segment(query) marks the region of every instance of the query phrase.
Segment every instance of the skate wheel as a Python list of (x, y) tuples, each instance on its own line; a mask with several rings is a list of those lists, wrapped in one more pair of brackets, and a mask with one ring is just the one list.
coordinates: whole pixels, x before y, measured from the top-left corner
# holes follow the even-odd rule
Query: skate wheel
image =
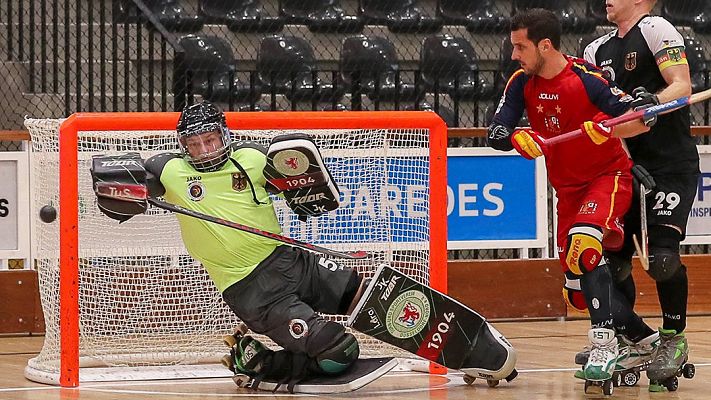
[(237, 386), (243, 388), (249, 387), (251, 380), (252, 379), (248, 376), (243, 374), (237, 374), (232, 377), (232, 379)]
[(223, 337), (223, 342), (227, 347), (232, 348), (236, 343), (237, 342), (235, 337), (232, 335), (226, 335), (224, 336)]
[(677, 390), (678, 388), (678, 379), (675, 375), (674, 377), (667, 379), (664, 384), (668, 391), (672, 392)]
[(238, 324), (237, 328), (235, 330), (235, 334), (242, 336), (248, 333), (249, 329), (246, 324), (242, 322), (243, 323)]
[(640, 378), (640, 373), (636, 371), (628, 371), (623, 374), (622, 379), (622, 384), (625, 386), (635, 386), (638, 382)]
[(607, 380), (606, 382), (605, 380), (602, 386), (603, 392), (604, 395), (609, 396), (613, 394), (614, 388), (613, 381), (611, 380)]
[(472, 385), (475, 382), (476, 378), (468, 375), (464, 375), (463, 380), (464, 378), (464, 382), (468, 385)]
[(492, 388), (498, 386), (499, 382), (499, 380), (495, 380), (489, 379), (487, 381), (488, 386)]
[(508, 382), (510, 382), (517, 377), (518, 373), (516, 369), (511, 370), (513, 371), (504, 379)]
[(690, 379), (694, 377), (695, 375), (695, 365), (693, 364), (685, 364), (682, 369), (682, 373), (684, 377), (685, 378)]
[(586, 394), (590, 394), (589, 389), (590, 387), (594, 386), (592, 382), (588, 380), (587, 379), (584, 383), (584, 393)]
[(622, 385), (622, 373), (620, 372), (613, 372), (613, 374), (611, 380), (612, 382), (614, 387), (618, 387)]
[(234, 372), (234, 362), (231, 356), (229, 355), (224, 355), (221, 360), (222, 365), (229, 369), (230, 371)]

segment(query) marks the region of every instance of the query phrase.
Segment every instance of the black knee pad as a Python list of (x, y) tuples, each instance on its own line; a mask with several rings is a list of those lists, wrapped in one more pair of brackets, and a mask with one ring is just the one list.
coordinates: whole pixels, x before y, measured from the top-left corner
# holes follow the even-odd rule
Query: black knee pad
[(626, 257), (618, 253), (614, 252), (607, 251), (603, 251), (603, 256), (606, 260), (615, 283), (619, 283), (625, 281), (630, 275), (632, 271), (632, 266), (631, 257)]
[(324, 320), (318, 324), (322, 324), (321, 328), (309, 333), (307, 337), (307, 342), (305, 348), (305, 350), (309, 357), (315, 358), (317, 355), (330, 348), (345, 334), (345, 327), (338, 323), (328, 320)]
[(648, 273), (655, 281), (660, 282), (666, 281), (672, 278), (679, 270), (682, 265), (679, 250), (681, 235), (677, 230), (668, 226), (656, 225), (649, 228), (649, 268)]
[(321, 371), (327, 374), (338, 374), (342, 372), (357, 360), (360, 352), (358, 343), (354, 335), (350, 333), (344, 333), (334, 345), (316, 356), (316, 362)]

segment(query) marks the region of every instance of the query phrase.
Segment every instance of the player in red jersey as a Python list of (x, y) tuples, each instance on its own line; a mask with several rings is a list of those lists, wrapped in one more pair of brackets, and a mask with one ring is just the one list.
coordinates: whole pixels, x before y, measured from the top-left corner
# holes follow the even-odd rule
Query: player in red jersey
[[(506, 151), (515, 149), (523, 156), (530, 159), (545, 155), (548, 177), (557, 194), (558, 232), (558, 250), (568, 286), (578, 282), (591, 317), (592, 328), (589, 333), (592, 349), (584, 371), (586, 379), (592, 381), (606, 381), (612, 378), (618, 355), (616, 332), (632, 336), (649, 328), (633, 311), (629, 303), (613, 284), (611, 274), (602, 255), (603, 248), (616, 249), (623, 244), (622, 218), (630, 205), (632, 193), (631, 162), (619, 138), (635, 136), (648, 130), (642, 121), (637, 120), (610, 128), (603, 127), (599, 122), (626, 113), (633, 99), (602, 76), (597, 68), (581, 59), (566, 56), (559, 51), (561, 31), (560, 24), (553, 12), (540, 9), (531, 9), (513, 16), (511, 24), (512, 58), (522, 65), (511, 77), (499, 104), (487, 137), (488, 144), (495, 149)], [(580, 128), (587, 134), (573, 140), (546, 147), (544, 140)], [(515, 129), (525, 109), (532, 129)]]

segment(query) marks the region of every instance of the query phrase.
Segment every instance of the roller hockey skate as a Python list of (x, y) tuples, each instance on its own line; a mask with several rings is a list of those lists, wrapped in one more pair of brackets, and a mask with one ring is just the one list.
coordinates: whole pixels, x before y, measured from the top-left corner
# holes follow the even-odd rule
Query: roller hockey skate
[(688, 362), (688, 358), (689, 350), (687, 341), (683, 332), (678, 334), (673, 330), (667, 330), (660, 328), (659, 332), (660, 336), (660, 344), (655, 353), (652, 361), (647, 369), (647, 375), (650, 381), (649, 388), (649, 392), (660, 392), (665, 390), (672, 391), (676, 391), (678, 387), (678, 377), (684, 377), (690, 380), (695, 374), (695, 366)]
[[(622, 335), (617, 335), (619, 355), (613, 376), (613, 386), (634, 386), (638, 383), (641, 376), (641, 372), (646, 370), (652, 359), (653, 353), (659, 344), (659, 336), (658, 331), (654, 333), (636, 343), (631, 341)], [(581, 369), (575, 372), (575, 377), (584, 380), (585, 378), (583, 367), (587, 362), (590, 352), (589, 345), (582, 351), (576, 354), (575, 363), (581, 365)]]
[(230, 354), (223, 356), (222, 360), (222, 364), (236, 374), (232, 379), (240, 386), (240, 382), (245, 382), (258, 373), (260, 368), (260, 361), (271, 351), (260, 342), (250, 336), (245, 336), (249, 329), (244, 323), (240, 323), (233, 334), (224, 336), (223, 341), (226, 346), (230, 348)]
[(589, 331), (588, 335), (591, 345), (590, 356), (584, 368), (585, 378), (585, 383), (584, 390), (586, 394), (600, 393), (601, 390), (603, 395), (611, 395), (613, 392), (613, 376), (619, 352), (617, 339), (614, 330), (605, 328), (594, 328)]

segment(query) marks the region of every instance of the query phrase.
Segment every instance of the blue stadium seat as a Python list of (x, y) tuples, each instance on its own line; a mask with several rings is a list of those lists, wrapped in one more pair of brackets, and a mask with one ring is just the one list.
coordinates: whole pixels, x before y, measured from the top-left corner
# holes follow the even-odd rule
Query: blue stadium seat
[(404, 82), (399, 73), (399, 63), (394, 45), (384, 37), (368, 37), (359, 35), (344, 39), (341, 50), (339, 67), (343, 86), (351, 92), (355, 83), (359, 85), (361, 93), (366, 94), (371, 100), (392, 101), (410, 101), (416, 98), (415, 84)]
[(684, 39), (685, 41), (685, 49), (690, 71), (692, 86), (692, 91), (695, 93), (706, 89), (710, 86), (707, 82), (707, 76), (709, 72), (705, 51), (700, 41), (687, 35)]
[(181, 38), (179, 42), (185, 51), (185, 60), (189, 73), (191, 85), (190, 89), (193, 94), (199, 94), (209, 100), (226, 102), (230, 101), (245, 102), (255, 101), (261, 97), (260, 88), (257, 84), (252, 88), (249, 82), (238, 79), (233, 54), (229, 44), (219, 37), (211, 36), (188, 35)]
[(317, 102), (339, 100), (345, 92), (339, 84), (336, 88), (331, 84), (323, 83), (317, 75), (317, 68), (312, 48), (304, 38), (291, 36), (274, 35), (263, 38), (260, 44), (257, 59), (257, 69), (258, 77), (264, 87), (264, 93), (277, 94), (284, 94), (292, 102), (308, 100)]
[(461, 25), (466, 27), (468, 31), (475, 33), (497, 33), (508, 32), (509, 26), (509, 18), (501, 14), (494, 5), (493, 0), (439, 0), (437, 7), (438, 14), (446, 25)]
[(360, 0), (360, 14), (366, 24), (371, 25), (386, 25), (390, 31), (398, 33), (432, 33), (440, 30), (442, 26), (442, 20), (436, 17), (427, 16), (417, 5), (415, 0)]
[(593, 20), (586, 17), (577, 15), (571, 5), (570, 0), (513, 0), (512, 7), (512, 15), (515, 15), (518, 11), (533, 8), (544, 8), (555, 12), (560, 20), (564, 32), (587, 33), (593, 31), (596, 25)]
[(215, 24), (225, 24), (231, 31), (240, 32), (254, 32), (258, 33), (275, 32), (281, 31), (284, 24), (280, 18), (267, 15), (258, 0), (232, 0), (228, 1), (220, 0), (200, 0), (199, 5), (200, 14), (205, 18), (206, 23)]
[(315, 32), (353, 33), (362, 31), (364, 24), (358, 15), (346, 15), (338, 0), (279, 0), (280, 15), (285, 19), (287, 24), (302, 24), (307, 26), (310, 31)]
[(448, 34), (427, 37), (423, 41), (420, 57), (420, 68), (422, 81), (425, 91), (430, 92), (449, 94), (454, 100), (477, 100), (489, 97), (492, 93), (491, 88), (480, 75), (478, 57), (472, 45), (465, 38), (456, 38)]

